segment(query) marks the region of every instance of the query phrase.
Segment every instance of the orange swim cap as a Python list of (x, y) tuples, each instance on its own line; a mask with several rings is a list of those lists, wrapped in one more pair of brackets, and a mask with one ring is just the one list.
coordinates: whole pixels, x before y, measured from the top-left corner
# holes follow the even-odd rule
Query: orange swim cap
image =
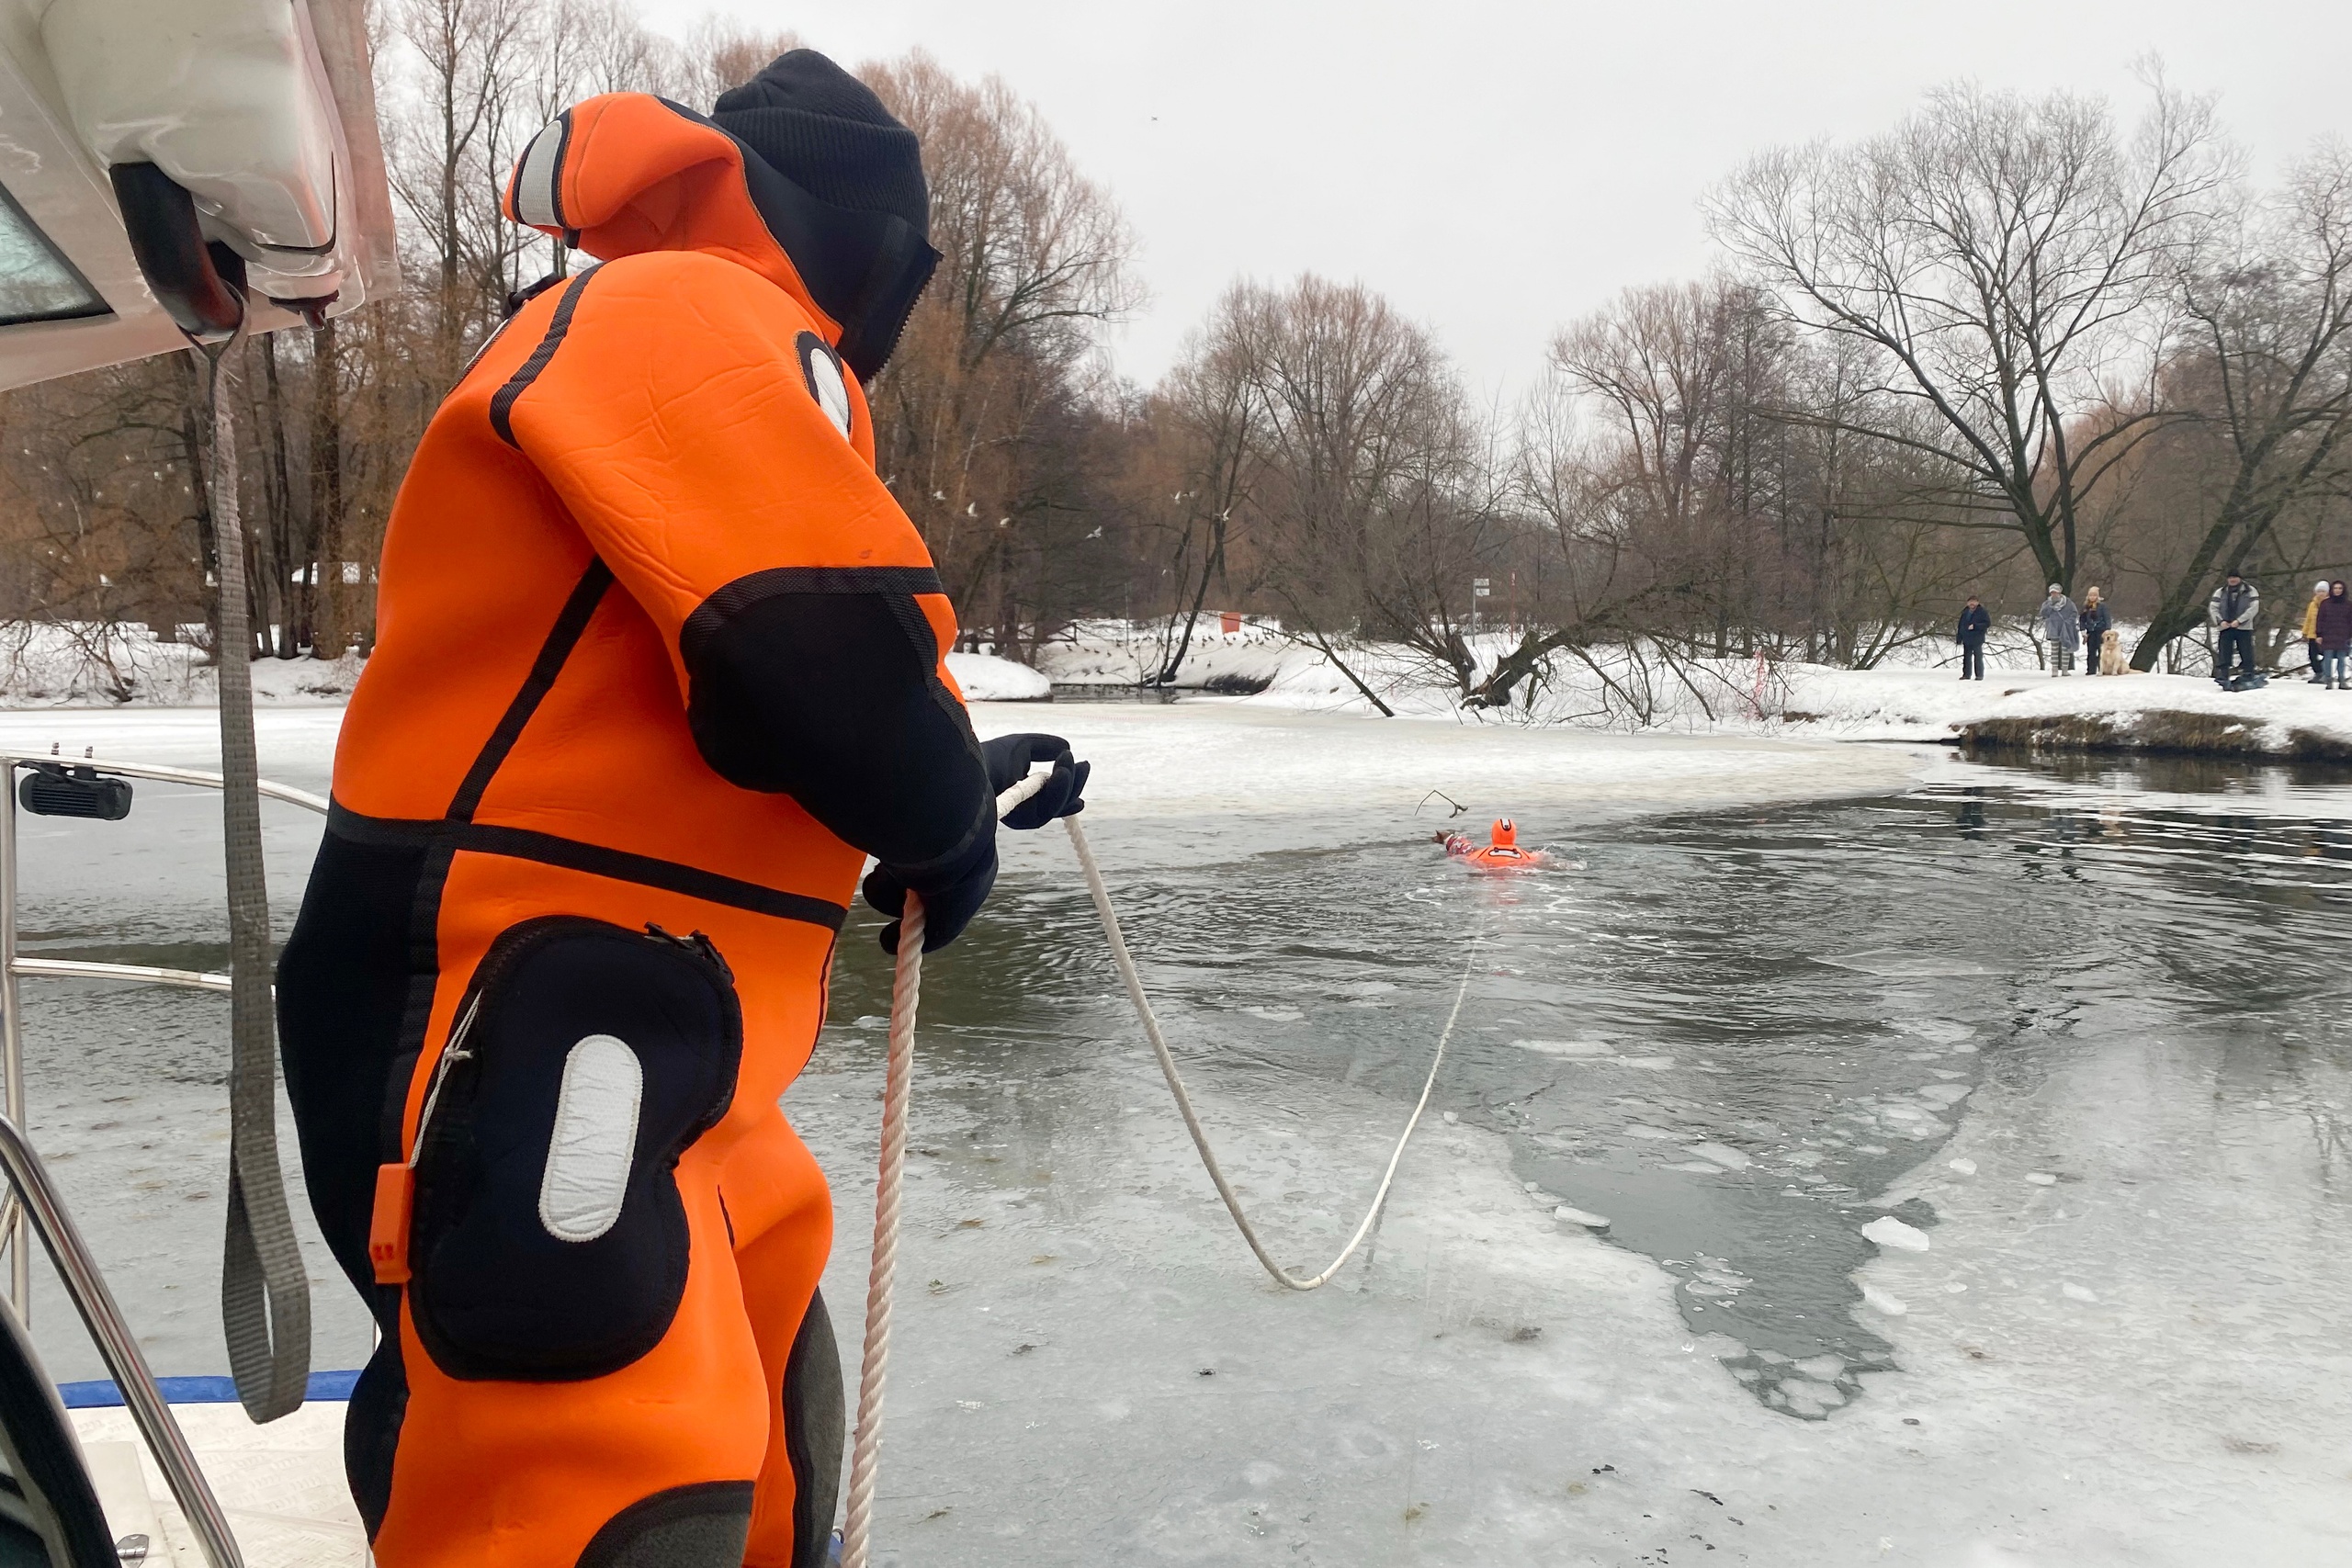
[(1490, 832), (1490, 841), (1494, 847), (1516, 847), (1516, 826), (1510, 818), (1500, 818), (1493, 823)]

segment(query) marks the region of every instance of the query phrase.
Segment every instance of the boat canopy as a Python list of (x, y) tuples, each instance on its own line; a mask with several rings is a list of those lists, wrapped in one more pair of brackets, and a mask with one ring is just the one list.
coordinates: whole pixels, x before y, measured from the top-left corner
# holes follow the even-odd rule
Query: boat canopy
[(362, 0), (0, 0), (0, 389), (186, 347), (188, 306), (158, 265), (154, 196), (195, 221), (176, 254), (217, 291), (213, 260), (244, 270), (247, 331), (265, 332), (349, 310), (396, 284), (391, 210), (376, 116)]

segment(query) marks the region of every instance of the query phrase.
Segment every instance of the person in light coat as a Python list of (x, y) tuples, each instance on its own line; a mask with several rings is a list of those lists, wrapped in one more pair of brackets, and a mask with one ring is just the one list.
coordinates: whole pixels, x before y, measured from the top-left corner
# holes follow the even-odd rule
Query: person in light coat
[(2058, 583), (2051, 583), (2038, 613), (2041, 631), (2051, 651), (2051, 667), (2053, 677), (2061, 677), (2072, 672), (2081, 630), (2078, 611)]
[(2312, 594), (2304, 614), (2301, 634), (2306, 646), (2311, 683), (2326, 684), (2328, 680), (2323, 671), (2322, 648), (2318, 629), (2318, 617), (2322, 602), (2329, 596), (2330, 583), (2328, 580), (2321, 580), (2314, 583)]
[(2254, 629), (2259, 612), (2259, 593), (2256, 586), (2233, 570), (2209, 600), (2209, 616), (2217, 632), (2215, 680), (2226, 687), (2238, 673), (2255, 675)]

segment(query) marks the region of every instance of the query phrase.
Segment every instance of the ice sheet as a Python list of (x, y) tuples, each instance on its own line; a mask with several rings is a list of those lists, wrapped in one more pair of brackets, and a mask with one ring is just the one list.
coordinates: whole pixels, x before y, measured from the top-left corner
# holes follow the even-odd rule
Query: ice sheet
[[(1868, 1264), (1855, 1313), (1894, 1353), (1849, 1397), (1838, 1357), (1781, 1357), (1772, 1374), (1795, 1421), (1745, 1391), (1736, 1344), (1688, 1327), (1676, 1295), (1752, 1290), (1734, 1258), (1684, 1258), (1680, 1275), (1589, 1232), (1545, 1183), (1531, 1192), (1505, 1139), (1453, 1115), (1426, 1123), (1367, 1260), (1309, 1298), (1273, 1289), (1231, 1232), (1107, 980), (1036, 1033), (957, 1025), (959, 997), (996, 982), (942, 961), (921, 1061), (879, 1528), (880, 1561), (895, 1564), (1737, 1562), (1943, 1568), (2290, 1568), (2352, 1559), (2352, 1359), (2337, 1306), (2352, 1291), (2344, 1181), (2346, 1072), (2324, 1019), (2303, 1046), (2217, 1021), (2196, 1046), (2134, 1027), (2131, 985), (2018, 996), (2001, 1019), (2035, 1021), (2060, 1071), (2023, 1073), (1984, 1019), (1957, 1022), (1917, 999), (1933, 987), (2016, 985), (1999, 963), (1963, 971), (1810, 965), (1819, 983), (1884, 987), (1891, 1088), (1839, 1105), (1861, 1147), (1920, 1168), (1879, 1199), (1933, 1242)], [(1153, 969), (1207, 866), (1230, 867), (1215, 916), (1256, 929), (1297, 919), (1338, 847), (1407, 840), (1396, 821), (1430, 786), (1561, 838), (1600, 838), (1641, 811), (1900, 787), (1920, 762), (1909, 750), (1467, 730), (1185, 705), (981, 709), (982, 731), (1058, 727), (1097, 761), (1096, 837)], [(1316, 988), (1306, 943), (1277, 964), (1234, 934), (1228, 957), (1231, 1029), (1185, 1046), (1204, 1116), (1284, 1257), (1319, 1263), (1345, 1235), (1402, 1113), (1375, 1057), (1362, 1082), (1288, 1070), (1280, 1034), (1358, 1018), (1411, 1043), (1435, 1037), (1449, 988), (1407, 976)], [(220, 1164), (216, 1021), (171, 1025), (87, 991), (87, 1022), (169, 1060), (113, 1105), (41, 1111), (95, 1070), (74, 1055), (37, 1058), (35, 1130), (118, 1156), (60, 1166), (103, 1257), (171, 1292), (123, 1292), (168, 1371), (208, 1371)], [(1578, 977), (1529, 950), (1479, 983), (1491, 1030), (1469, 1048), (1628, 1100), (1610, 1125), (1653, 1127), (1679, 1182), (1818, 1181), (1819, 1152), (1738, 1131), (1746, 1112), (1668, 1105), (1659, 1084), (1714, 1070), (1706, 1057), (1572, 1021)], [(143, 787), (132, 821), (27, 840), (28, 874), (80, 919), (130, 913), (159, 941), (215, 944), (204, 795)], [(881, 1043), (869, 921), (846, 934), (845, 1021), (786, 1102), (840, 1193), (839, 1245), (827, 1286), (854, 1360)], [(210, 712), (51, 713), (0, 718), (0, 739), (199, 764), (213, 754)], [(2137, 816), (2127, 834), (2030, 846), (2066, 908), (2097, 908), (2099, 857), (2174, 852)], [(265, 769), (297, 784), (323, 785), (336, 715), (279, 708), (261, 716)], [(1675, 958), (1678, 933), (1642, 929), (1625, 886), (1570, 883), (1590, 941)], [(1075, 905), (1065, 846), (1046, 833), (1009, 840), (1008, 887)], [(292, 910), (309, 820), (273, 810), (273, 883), (281, 925)], [(2281, 863), (2254, 895), (2320, 908), (2332, 895)], [(1073, 945), (1003, 978), (1099, 973)], [(2069, 1032), (2091, 1010), (2112, 1029), (2068, 1066)], [(2153, 953), (2132, 980), (2145, 989), (2183, 955)], [(1534, 884), (1494, 897), (1503, 912), (1555, 894)], [(1763, 855), (1725, 855), (1724, 874), (1753, 874)], [(1657, 996), (1659, 1010), (1690, 1009), (1696, 988)], [(1829, 854), (1792, 839), (1773, 855)]]

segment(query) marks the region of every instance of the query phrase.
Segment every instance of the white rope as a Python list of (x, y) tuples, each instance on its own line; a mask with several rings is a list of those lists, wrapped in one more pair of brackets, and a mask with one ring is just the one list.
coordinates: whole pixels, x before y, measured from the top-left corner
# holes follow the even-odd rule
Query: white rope
[(1306, 1292), (1328, 1283), (1349, 1260), (1367, 1236), (1384, 1207), (1404, 1152), (1430, 1100), (1466, 996), (1483, 935), (1473, 941), (1457, 992), (1419, 1099), (1396, 1141), (1363, 1217), (1341, 1251), (1324, 1269), (1309, 1278), (1296, 1274), (1276, 1262), (1252, 1225), (1214, 1153), (1144, 989), (1123, 935), (1097, 863), (1076, 816), (1063, 818), (1109, 942), (1118, 971), (1205, 1168), (1246, 1242), (1271, 1278), (1290, 1289)]
[[(842, 1568), (867, 1568), (873, 1496), (876, 1475), (888, 1348), (916, 1019), (918, 1011), (925, 916), (920, 897), (910, 891), (906, 898), (897, 953), (886, 1072), (881, 1144), (858, 1400), (842, 1557)], [(1052, 774), (1040, 772), (1022, 781), (997, 798), (999, 818), (1040, 790)]]
[[(908, 894), (896, 958), (887, 1064), (881, 1146), (858, 1402), (841, 1561), (842, 1568), (867, 1568), (888, 1348), (924, 920), (920, 897)], [(1062, 818), (1125, 987), (1204, 1167), (1247, 1244), (1271, 1277), (1292, 1291), (1309, 1292), (1328, 1283), (1360, 1248), (1385, 1206), (1404, 1153), (1429, 1103), (1473, 977), (1483, 934), (1473, 941), (1461, 982), (1418, 1100), (1397, 1139), (1363, 1219), (1337, 1258), (1311, 1278), (1296, 1274), (1279, 1265), (1259, 1235), (1216, 1158), (1144, 990), (1100, 871), (1076, 816)], [(1004, 793), (997, 801), (1000, 818), (1036, 793), (1052, 775), (1040, 771)]]

